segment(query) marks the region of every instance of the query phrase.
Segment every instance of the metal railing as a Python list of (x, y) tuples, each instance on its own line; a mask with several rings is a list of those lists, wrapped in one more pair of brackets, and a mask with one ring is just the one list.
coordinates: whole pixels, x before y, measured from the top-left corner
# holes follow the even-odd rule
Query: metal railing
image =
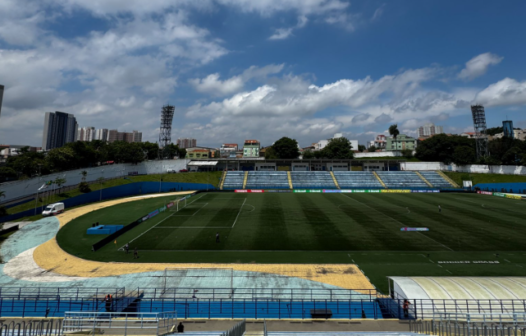
[(62, 335), (62, 320), (58, 319), (44, 319), (46, 320), (18, 321), (12, 321), (8, 323), (0, 322), (0, 336), (58, 336)]
[(27, 298), (31, 298), (37, 300), (51, 298), (57, 299), (58, 298), (65, 298), (75, 300), (96, 297), (103, 298), (106, 294), (111, 294), (115, 299), (123, 296), (125, 292), (125, 288), (115, 288), (93, 287), (33, 287), (29, 286), (27, 287), (0, 287), (0, 298), (22, 299)]
[(464, 322), (458, 322), (430, 321), (421, 320), (417, 321), (410, 321), (410, 331), (416, 333), (431, 335), (446, 336), (526, 336), (526, 327), (522, 326), (504, 325), (485, 325), (478, 323), (470, 325)]
[(376, 300), (378, 293), (376, 289), (356, 289), (352, 290), (342, 289), (321, 289), (283, 288), (196, 288), (138, 288), (136, 293), (142, 293), (143, 299), (155, 299), (159, 298), (166, 299), (206, 299), (217, 300), (221, 299), (244, 300), (325, 300), (331, 301), (344, 300)]
[(137, 334), (136, 330), (139, 329), (146, 333), (153, 332), (157, 335), (164, 334), (174, 330), (177, 320), (177, 314), (174, 310), (173, 312), (147, 313), (125, 313), (121, 312), (117, 313), (109, 312), (66, 312), (64, 317), (63, 328), (63, 333), (83, 331), (90, 331), (91, 335), (102, 334), (111, 334), (114, 332), (121, 335), (126, 335), (129, 333)]
[(245, 320), (243, 320), (230, 329), (223, 333), (224, 336), (243, 336), (246, 330), (246, 324)]

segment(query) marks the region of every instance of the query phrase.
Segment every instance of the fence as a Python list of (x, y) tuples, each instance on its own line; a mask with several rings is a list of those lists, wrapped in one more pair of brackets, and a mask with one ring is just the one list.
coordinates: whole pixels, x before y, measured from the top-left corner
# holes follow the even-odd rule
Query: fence
[(66, 312), (64, 316), (63, 327), (63, 332), (67, 333), (87, 331), (92, 335), (101, 334), (112, 334), (127, 335), (128, 333), (135, 334), (143, 334), (156, 333), (154, 335), (165, 334), (174, 329), (177, 321), (177, 314), (174, 310), (173, 312), (150, 313), (125, 313), (121, 312), (117, 313), (109, 312)]
[(469, 324), (465, 322), (457, 321), (426, 321), (421, 320), (417, 321), (410, 321), (410, 331), (416, 333), (431, 335), (448, 336), (526, 336), (526, 326), (522, 325), (488, 325), (479, 323), (473, 324)]
[(395, 318), (420, 319), (431, 319), (437, 316), (444, 313), (461, 315), (462, 314), (484, 314), (488, 315), (507, 314), (514, 314), (526, 312), (526, 300), (477, 300), (473, 299), (469, 300), (437, 299), (413, 299), (409, 300), (409, 307), (406, 313), (403, 308), (404, 299), (390, 299), (380, 298), (378, 301), (384, 312)]
[[(112, 199), (138, 195), (165, 192), (196, 190), (215, 190), (214, 186), (209, 184), (189, 183), (165, 182), (137, 182), (124, 185), (113, 187), (76, 196), (62, 201), (65, 205), (66, 209), (76, 206)], [(0, 217), (0, 223), (16, 220), (20, 218), (31, 216), (41, 213), (41, 207), (33, 208), (33, 209), (2, 217)]]
[(58, 319), (44, 319), (46, 320), (16, 321), (12, 321), (7, 323), (3, 321), (0, 322), (0, 336), (62, 336), (62, 320)]

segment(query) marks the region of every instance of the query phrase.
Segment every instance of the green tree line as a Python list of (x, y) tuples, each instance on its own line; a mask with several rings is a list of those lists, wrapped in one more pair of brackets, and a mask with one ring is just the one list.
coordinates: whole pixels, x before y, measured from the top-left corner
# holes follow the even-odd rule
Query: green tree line
[(177, 145), (171, 144), (160, 151), (157, 143), (144, 142), (140, 143), (130, 143), (122, 141), (117, 141), (110, 143), (99, 140), (95, 140), (90, 142), (84, 142), (80, 141), (69, 143), (62, 147), (53, 149), (45, 153), (33, 152), (29, 151), (29, 147), (22, 148), (17, 156), (13, 156), (8, 158), (5, 165), (0, 168), (0, 180), (8, 180), (26, 178), (74, 169), (93, 167), (109, 161), (116, 163), (127, 163), (136, 164), (146, 160), (153, 160), (161, 157), (164, 158), (183, 157), (187, 154), (185, 149), (180, 149)]

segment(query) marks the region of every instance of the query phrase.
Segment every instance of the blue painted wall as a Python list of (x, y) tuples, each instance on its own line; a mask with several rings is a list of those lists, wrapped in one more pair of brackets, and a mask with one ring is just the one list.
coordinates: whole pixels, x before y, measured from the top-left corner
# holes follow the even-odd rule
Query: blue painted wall
[(522, 182), (518, 182), (514, 183), (486, 183), (476, 184), (475, 187), (477, 187), (485, 191), (502, 192), (517, 193), (522, 193), (526, 194), (526, 183)]
[[(168, 182), (164, 182), (161, 184), (158, 182), (138, 182), (109, 188), (100, 191), (95, 191), (60, 201), (65, 204), (66, 210), (72, 207), (100, 201), (144, 194), (149, 194), (163, 192), (169, 192), (195, 190), (215, 190), (216, 188), (210, 184), (186, 183)], [(0, 223), (16, 220), (23, 217), (35, 215), (35, 209), (29, 210), (14, 214), (9, 215), (4, 217), (0, 217)], [(41, 214), (41, 208), (37, 208), (36, 214)]]

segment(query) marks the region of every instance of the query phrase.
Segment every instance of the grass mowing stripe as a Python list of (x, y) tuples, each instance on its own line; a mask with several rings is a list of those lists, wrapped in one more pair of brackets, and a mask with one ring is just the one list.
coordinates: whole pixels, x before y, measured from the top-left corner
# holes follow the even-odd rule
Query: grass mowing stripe
[[(451, 220), (444, 220), (443, 224), (451, 227), (453, 223), (457, 222), (457, 228), (462, 231), (463, 236), (473, 236), (478, 239), (478, 243), (471, 247), (474, 250), (488, 250), (481, 243), (491, 246), (495, 246), (495, 249), (510, 250), (523, 250), (523, 242), (526, 237), (524, 233), (518, 230), (516, 224), (490, 215), (486, 213), (481, 214), (475, 206), (465, 204), (461, 207), (456, 205), (459, 203), (448, 198), (444, 199), (442, 203), (447, 205), (446, 209), (443, 208), (442, 215), (449, 218)], [(424, 197), (415, 201), (430, 204), (430, 201)], [(460, 214), (467, 219), (461, 221), (456, 221)], [(448, 215), (448, 209), (454, 210), (454, 216)], [(509, 246), (511, 244), (516, 245), (516, 247)], [(492, 220), (489, 224), (488, 218)], [(477, 210), (470, 210), (475, 207)]]
[[(319, 203), (313, 202), (310, 195), (304, 195), (300, 194), (298, 198), (302, 206), (301, 208), (305, 215), (308, 222), (314, 230), (316, 235), (313, 239), (317, 239), (324, 250), (331, 250), (347, 248), (351, 245), (351, 241), (347, 239), (345, 234), (339, 228), (333, 220), (327, 216), (323, 209), (318, 206)], [(318, 240), (318, 236), (324, 238)]]
[[(135, 238), (129, 241), (128, 244), (136, 240), (154, 228), (161, 223), (170, 218), (174, 215), (173, 214), (165, 218), (147, 230), (145, 231)], [(191, 204), (207, 195), (208, 194), (205, 194), (202, 196), (190, 203)], [(121, 250), (124, 248), (124, 244), (122, 247), (117, 250)], [(177, 213), (176, 211), (174, 214)], [(189, 205), (188, 203), (187, 205)]]
[[(416, 232), (418, 233), (422, 236), (427, 238), (430, 240), (431, 240), (437, 244), (442, 246), (447, 249), (451, 251), (455, 251), (454, 250), (447, 246), (443, 244), (430, 237), (424, 235), (420, 232)], [(345, 194), (341, 194), (344, 196), (357, 202), (362, 204), (379, 213), (383, 213), (376, 209), (349, 196)], [(404, 224), (393, 218), (389, 216), (384, 214), (385, 216), (390, 218), (398, 223), (399, 223), (403, 228)]]
[[(270, 194), (265, 194), (256, 198), (261, 202), (260, 211), (255, 216), (251, 216), (249, 227), (251, 231), (245, 231), (251, 242), (251, 248), (260, 250), (267, 249), (273, 249), (271, 250), (281, 249), (285, 246), (290, 246), (291, 242), (289, 237), (290, 233), (287, 227), (287, 223), (291, 224), (292, 222), (285, 220), (284, 212), (291, 204), (284, 204), (282, 197)], [(245, 227), (240, 225), (238, 229)], [(244, 224), (246, 220), (240, 223)]]

